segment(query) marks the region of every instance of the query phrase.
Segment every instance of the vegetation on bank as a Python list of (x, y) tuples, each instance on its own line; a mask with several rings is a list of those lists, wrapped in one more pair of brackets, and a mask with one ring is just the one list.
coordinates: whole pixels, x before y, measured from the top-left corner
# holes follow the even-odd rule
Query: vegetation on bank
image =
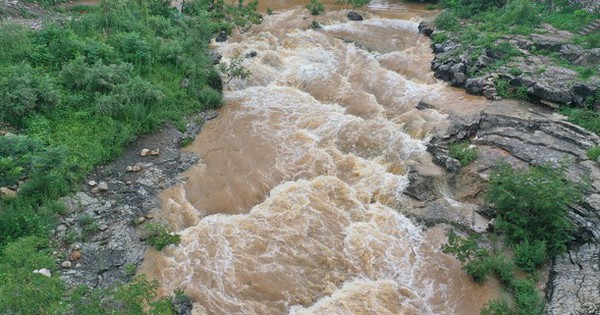
[[(185, 16), (169, 6), (169, 1), (106, 0), (93, 7), (77, 8), (68, 14), (73, 16), (58, 23), (46, 22), (41, 30), (35, 31), (20, 25), (5, 23), (0, 29), (0, 171), (0, 186), (17, 194), (6, 194), (0, 201), (0, 314), (140, 314), (146, 311), (157, 314), (171, 313), (170, 304), (165, 300), (154, 301), (157, 284), (142, 277), (120, 287), (92, 291), (86, 288), (68, 288), (57, 275), (57, 256), (52, 254), (55, 247), (67, 245), (54, 243), (49, 239), (59, 217), (66, 209), (57, 199), (75, 190), (92, 168), (117, 157), (124, 146), (142, 134), (156, 131), (167, 122), (182, 125), (184, 115), (221, 106), (221, 78), (208, 57), (208, 44), (214, 33), (245, 27), (251, 23), (260, 21), (255, 2), (230, 6), (220, 1), (187, 1)], [(179, 239), (161, 226), (147, 227), (150, 233), (149, 242), (158, 248), (177, 243)], [(93, 233), (97, 228), (90, 218), (82, 218), (83, 233)], [(33, 0), (49, 8), (64, 1)], [(49, 277), (32, 271), (46, 268), (53, 274)], [(66, 241), (74, 241), (86, 235), (70, 235)]]
[(528, 170), (514, 169), (504, 163), (494, 170), (491, 176), (486, 200), (497, 213), (494, 233), (486, 234), (473, 234), (465, 239), (450, 231), (448, 244), (444, 248), (445, 252), (454, 254), (463, 264), (465, 270), (476, 282), (483, 283), (489, 275), (496, 277), (507, 291), (512, 295), (514, 301), (496, 300), (491, 302), (482, 310), (482, 314), (503, 314), (542, 315), (543, 301), (535, 285), (539, 276), (537, 270), (549, 260), (566, 251), (568, 243), (573, 240), (574, 225), (566, 215), (569, 205), (578, 203), (586, 187), (569, 181), (564, 178), (565, 166), (557, 168), (549, 165), (531, 166)]
[[(585, 49), (600, 48), (600, 32), (595, 31), (584, 35), (580, 33), (584, 28), (600, 18), (600, 5), (589, 7), (584, 7), (581, 1), (557, 0), (536, 1), (532, 0), (494, 0), (490, 1), (478, 0), (441, 0), (438, 5), (445, 10), (435, 20), (436, 29), (440, 30), (432, 36), (434, 43), (441, 43), (451, 38), (454, 42), (465, 44), (462, 48), (455, 50), (456, 54), (467, 53), (469, 58), (475, 61), (482, 55), (493, 56), (493, 63), (485, 67), (473, 67), (466, 73), (467, 77), (476, 77), (499, 69), (507, 64), (516, 57), (524, 56), (523, 52), (512, 43), (503, 39), (508, 35), (529, 35), (538, 32), (544, 22), (558, 29), (572, 32), (574, 36), (571, 41)], [(549, 57), (555, 65), (571, 69), (579, 73), (579, 79), (585, 81), (594, 76), (600, 75), (600, 64), (586, 66), (578, 65), (572, 63), (559, 53), (533, 46), (528, 53)], [(529, 100), (526, 89), (511, 86), (507, 81), (501, 82), (497, 81), (498, 93), (503, 97), (518, 98)], [(600, 98), (596, 95), (590, 97), (585, 101), (588, 106), (600, 104)], [(542, 67), (536, 70), (542, 74), (546, 69)]]

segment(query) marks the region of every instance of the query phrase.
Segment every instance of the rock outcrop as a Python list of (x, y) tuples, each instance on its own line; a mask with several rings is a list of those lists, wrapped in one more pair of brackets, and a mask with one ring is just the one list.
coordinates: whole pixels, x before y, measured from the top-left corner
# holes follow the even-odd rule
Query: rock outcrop
[[(540, 34), (532, 34), (528, 36), (516, 35), (509, 35), (497, 41), (497, 45), (508, 44), (519, 50), (522, 56), (513, 58), (501, 67), (488, 70), (493, 63), (508, 53), (502, 49), (485, 49), (483, 53), (472, 46), (455, 42), (451, 38), (442, 43), (435, 44), (432, 48), (436, 56), (432, 62), (432, 69), (436, 78), (449, 82), (454, 86), (463, 87), (471, 94), (484, 96), (489, 99), (498, 100), (497, 82), (501, 80), (509, 85), (502, 88), (516, 95), (553, 107), (568, 104), (579, 106), (600, 106), (600, 100), (591, 97), (600, 92), (600, 77), (597, 76), (584, 80), (577, 71), (556, 64), (551, 57), (537, 53), (533, 51), (543, 51), (560, 55), (576, 66), (595, 67), (600, 61), (600, 49), (586, 49), (572, 43), (573, 33), (557, 30), (548, 25), (544, 25), (544, 29), (539, 30)], [(429, 24), (422, 22), (419, 26), (419, 31), (427, 36), (431, 36), (436, 33)]]
[[(482, 204), (482, 195), (490, 170), (502, 160), (516, 167), (523, 167), (548, 163), (556, 165), (566, 162), (568, 179), (581, 182), (586, 181), (592, 183), (583, 202), (570, 208), (568, 216), (577, 226), (576, 241), (568, 253), (556, 258), (550, 272), (550, 278), (546, 286), (547, 313), (552, 315), (565, 314), (598, 314), (600, 307), (600, 171), (596, 161), (591, 161), (586, 155), (586, 149), (600, 145), (600, 137), (566, 121), (564, 117), (545, 107), (522, 102), (510, 101), (494, 102), (479, 115), (465, 119), (454, 118), (454, 123), (444, 137), (435, 137), (429, 145), (429, 151), (433, 156), (433, 161), (446, 169), (449, 173), (453, 197), (458, 201)], [(448, 144), (469, 138), (478, 149), (478, 159), (467, 167), (458, 167), (446, 150)], [(479, 212), (487, 216), (495, 216), (492, 208), (481, 208)], [(428, 181), (421, 180), (415, 182), (416, 187), (424, 185)]]

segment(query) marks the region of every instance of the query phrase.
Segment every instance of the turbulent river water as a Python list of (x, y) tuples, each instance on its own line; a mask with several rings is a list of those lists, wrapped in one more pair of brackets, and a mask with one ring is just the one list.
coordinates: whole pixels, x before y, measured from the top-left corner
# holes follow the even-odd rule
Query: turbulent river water
[[(433, 173), (442, 173), (426, 151), (426, 142), (434, 135), (445, 130), (449, 113), (476, 111), (486, 102), (436, 81), (429, 70), (432, 57), (428, 39), (418, 34), (417, 27), (420, 18), (431, 13), (420, 6), (372, 2), (363, 22), (348, 21), (344, 11), (329, 10), (324, 16), (313, 17), (295, 1), (271, 0), (261, 6), (273, 8), (276, 14), (266, 15), (263, 23), (214, 47), (227, 61), (252, 51), (258, 52), (256, 57), (245, 59), (243, 65), (252, 72), (249, 78), (231, 80), (225, 91), (226, 103), (217, 119), (209, 122), (188, 150), (201, 155), (201, 162), (183, 174), (184, 182), (163, 192), (162, 216), (182, 237), (182, 243), (159, 252), (150, 249), (140, 271), (161, 282), (165, 293), (180, 288), (192, 296), (197, 314), (478, 314), (483, 304), (499, 294), (498, 285), (490, 280), (484, 285), (476, 285), (461, 269), (460, 263), (440, 250), (448, 226), (423, 227), (410, 218), (418, 217), (417, 202), (402, 194), (408, 183), (407, 171), (415, 166)], [(448, 210), (469, 218), (472, 207), (454, 201), (447, 195)], [(415, 105), (422, 99), (447, 110), (416, 110)], [(315, 31), (309, 27), (313, 19), (318, 19), (324, 28)]]

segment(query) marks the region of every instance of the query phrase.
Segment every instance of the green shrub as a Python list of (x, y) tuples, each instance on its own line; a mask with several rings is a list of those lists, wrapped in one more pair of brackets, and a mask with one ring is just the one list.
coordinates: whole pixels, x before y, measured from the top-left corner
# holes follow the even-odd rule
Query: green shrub
[(60, 102), (61, 95), (54, 81), (50, 76), (42, 74), (32, 68), (27, 64), (20, 64), (4, 68), (0, 68), (0, 122), (6, 122), (20, 128), (25, 116), (36, 111), (43, 111), (48, 110)]
[(546, 245), (544, 241), (537, 241), (530, 242), (526, 240), (526, 241), (516, 245), (514, 248), (514, 259), (516, 264), (523, 270), (527, 272), (532, 273), (546, 262), (548, 258), (547, 254)]
[(311, 15), (319, 15), (323, 13), (325, 9), (325, 8), (322, 2), (320, 2), (317, 0), (310, 0), (310, 3), (306, 5), (306, 8), (310, 11)]
[(543, 307), (543, 301), (533, 281), (529, 279), (521, 279), (513, 281), (513, 286), (516, 309), (516, 314), (521, 315), (541, 315)]
[(144, 230), (146, 234), (146, 242), (150, 245), (154, 247), (158, 250), (162, 250), (164, 248), (169, 245), (175, 245), (179, 244), (180, 240), (180, 235), (172, 233), (166, 225), (157, 223), (149, 223), (144, 226)]
[(573, 108), (567, 107), (562, 107), (560, 112), (568, 117), (568, 121), (580, 126), (584, 128), (597, 134), (600, 134), (600, 112), (588, 109)]
[(566, 180), (563, 174), (565, 170), (564, 167), (554, 168), (548, 165), (531, 167), (527, 170), (513, 169), (508, 164), (501, 164), (490, 176), (489, 190), (486, 197), (488, 202), (492, 204), (498, 212), (497, 221), (497, 228), (503, 232), (510, 244), (517, 244), (527, 241), (531, 242), (542, 241), (546, 243), (549, 258), (566, 251), (566, 246), (573, 238), (574, 225), (567, 216), (568, 206), (579, 201), (582, 194), (582, 186)]
[(450, 31), (455, 30), (459, 27), (459, 22), (457, 16), (451, 11), (445, 11), (436, 18), (434, 22), (437, 29), (446, 30)]
[(481, 312), (481, 315), (512, 315), (513, 313), (508, 302), (506, 300), (502, 299), (501, 300), (495, 299), (496, 300), (492, 300), (485, 305)]
[(460, 162), (461, 166), (467, 166), (472, 162), (477, 159), (477, 151), (475, 147), (471, 145), (467, 140), (462, 142), (454, 143), (448, 146), (449, 151), (449, 155), (453, 158), (457, 159)]
[(594, 161), (598, 161), (598, 159), (600, 156), (600, 146), (596, 146), (587, 150), (586, 153), (589, 159), (590, 159)]

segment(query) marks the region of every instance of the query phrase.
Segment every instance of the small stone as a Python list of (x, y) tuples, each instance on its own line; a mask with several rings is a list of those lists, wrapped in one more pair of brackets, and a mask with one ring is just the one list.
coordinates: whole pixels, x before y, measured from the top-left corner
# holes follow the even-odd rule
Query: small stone
[(126, 181), (125, 185), (126, 184), (127, 185), (131, 185), (132, 183), (132, 181)]
[(156, 156), (160, 154), (160, 149), (157, 148), (157, 149), (152, 150), (150, 153), (151, 156)]
[(150, 152), (150, 150), (145, 148), (145, 149), (142, 150), (140, 154), (140, 156), (144, 157), (148, 155)]
[(139, 165), (134, 165), (132, 168), (132, 172), (138, 172), (142, 170), (142, 167)]
[(61, 267), (65, 269), (71, 268), (72, 264), (70, 261), (65, 261), (61, 263)]
[(58, 253), (59, 252), (55, 251), (51, 254), (56, 255), (58, 255)]
[(217, 42), (223, 42), (227, 41), (228, 37), (226, 32), (222, 31), (221, 31), (215, 40)]
[(154, 218), (155, 217), (151, 214), (149, 213), (145, 215), (145, 218), (149, 220)]
[(133, 167), (131, 166), (127, 166), (125, 170), (127, 172), (132, 172), (133, 171)]
[(90, 191), (94, 194), (99, 194), (101, 192), (99, 187), (93, 187)]
[(50, 270), (49, 270), (45, 268), (41, 269), (39, 269), (33, 270), (33, 273), (37, 273), (43, 275), (47, 277), (51, 277), (51, 273)]
[(97, 184), (97, 182), (93, 180), (91, 180), (88, 182), (88, 186), (93, 187), (95, 187)]
[(245, 56), (245, 58), (253, 58), (258, 56), (256, 55), (258, 55), (256, 51), (252, 51), (248, 53)]
[(10, 198), (14, 198), (17, 196), (17, 192), (7, 187), (0, 187), (0, 196), (3, 197)]
[(136, 221), (137, 224), (141, 224), (145, 222), (146, 218), (145, 220), (145, 217), (139, 217)]
[(107, 224), (103, 224), (98, 227), (98, 228), (100, 231), (104, 231), (108, 229), (108, 225)]
[(81, 257), (81, 252), (78, 250), (74, 250), (69, 256), (69, 260), (71, 261), (75, 261), (80, 259)]
[(347, 18), (352, 21), (361, 21), (363, 20), (363, 16), (359, 14), (360, 13), (354, 11), (350, 11), (347, 15)]
[(102, 181), (98, 183), (98, 188), (101, 192), (105, 192), (109, 190), (107, 182), (103, 181)]

